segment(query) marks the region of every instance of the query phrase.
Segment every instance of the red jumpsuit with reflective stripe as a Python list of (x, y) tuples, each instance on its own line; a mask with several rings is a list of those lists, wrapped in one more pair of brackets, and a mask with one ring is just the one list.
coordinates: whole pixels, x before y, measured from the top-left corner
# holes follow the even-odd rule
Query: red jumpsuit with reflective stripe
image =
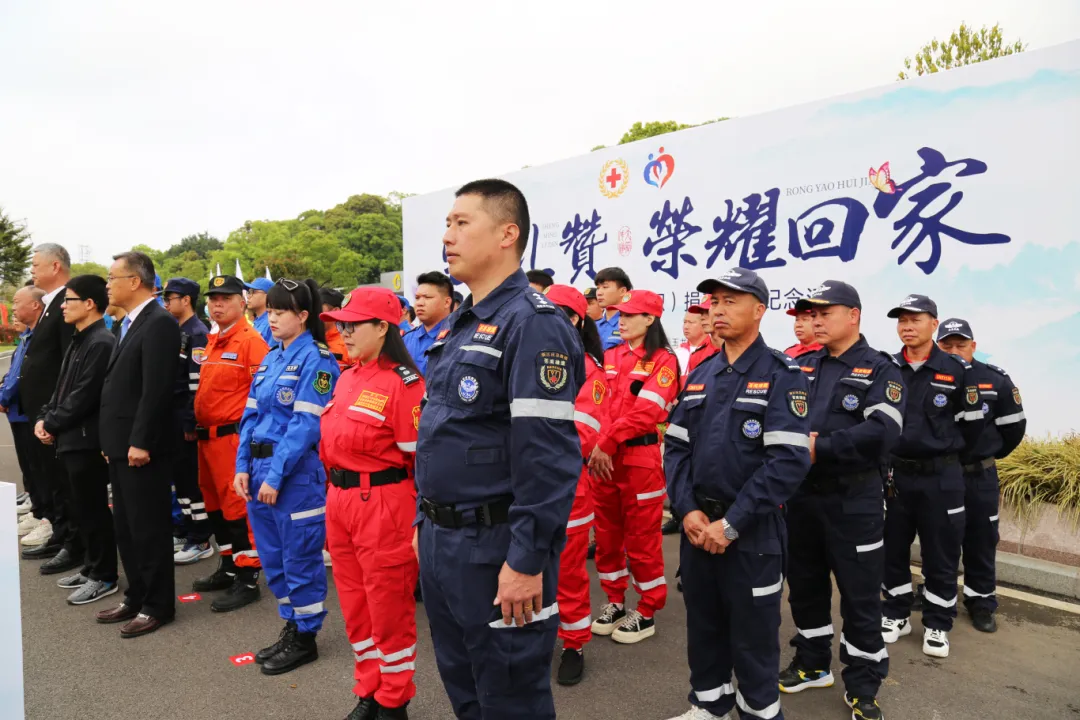
[(684, 379), (705, 360), (716, 353), (717, 349), (710, 340), (695, 350), (690, 356), (687, 365), (687, 369), (683, 376)]
[[(582, 467), (567, 527), (567, 542), (561, 554), (557, 599), (560, 617), (558, 635), (563, 641), (564, 648), (579, 649), (591, 639), (590, 582), (586, 565), (590, 531), (595, 519), (591, 487), (592, 480), (587, 467)], [(579, 392), (575, 405), (575, 421), (581, 443), (583, 457), (586, 461), (591, 454), (603, 427), (607, 425), (610, 401), (605, 370), (587, 354), (586, 361), (586, 381)]]
[(596, 568), (609, 602), (624, 603), (628, 577), (632, 577), (641, 598), (637, 610), (648, 619), (666, 604), (667, 591), (662, 551), (661, 519), (666, 491), (659, 444), (627, 446), (625, 441), (658, 433), (657, 425), (666, 421), (669, 408), (679, 392), (679, 370), (676, 355), (665, 349), (657, 350), (647, 362), (643, 362), (644, 346), (632, 349), (627, 342), (605, 353), (605, 368), (611, 393), (610, 423), (605, 426), (597, 443), (602, 451), (613, 457), (614, 471), (610, 482), (594, 477), (592, 486), (596, 517)]
[[(425, 385), (419, 374), (383, 359), (363, 365), (355, 365), (344, 371), (322, 416), (320, 454), (326, 467), (361, 473), (361, 487), (343, 489), (332, 484), (328, 488), (326, 510), (327, 540), (346, 628), (355, 658), (355, 695), (375, 698), (383, 707), (401, 707), (415, 695), (414, 675), (417, 634), (414, 593), (418, 576), (418, 561), (412, 548), (413, 522), (416, 512), (416, 493), (413, 476), (420, 407)], [(396, 468), (408, 470), (409, 478), (393, 484), (370, 487), (370, 473)]]

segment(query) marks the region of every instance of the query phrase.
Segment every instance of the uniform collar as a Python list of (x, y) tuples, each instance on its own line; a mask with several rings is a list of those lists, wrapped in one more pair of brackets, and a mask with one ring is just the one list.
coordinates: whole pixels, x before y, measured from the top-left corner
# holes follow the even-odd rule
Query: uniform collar
[(864, 336), (860, 333), (859, 340), (847, 350), (839, 356), (831, 356), (827, 348), (823, 347), (817, 352), (824, 352), (823, 359), (827, 358), (837, 360), (850, 367), (855, 367), (869, 346)]
[(217, 337), (218, 343), (227, 342), (233, 338), (245, 322), (244, 318), (242, 317), (226, 331), (222, 332), (219, 330)]
[(413, 329), (422, 335), (425, 335), (430, 338), (436, 338), (439, 332), (440, 332), (447, 327), (449, 316), (445, 317), (429, 331), (422, 324)]
[[(759, 333), (757, 338), (735, 362), (732, 366), (735, 371), (741, 374), (745, 374), (757, 359), (765, 352), (769, 350), (762, 335)], [(711, 361), (716, 363), (716, 369), (714, 374), (718, 374), (729, 365), (726, 352), (718, 351), (719, 361)]]
[(529, 285), (525, 272), (519, 268), (505, 280), (478, 304), (473, 305), (472, 295), (465, 299), (458, 311), (462, 314), (466, 311), (470, 311), (481, 320), (487, 320), (493, 317), (500, 308), (513, 298), (521, 294)]
[(283, 360), (289, 364), (306, 348), (310, 345), (316, 345), (309, 331), (305, 330), (293, 341), (287, 349), (283, 349)]
[[(945, 353), (934, 343), (932, 343), (930, 353), (927, 358), (920, 367), (929, 367), (938, 370), (944, 370), (948, 369), (944, 361)], [(907, 357), (906, 352), (906, 347), (902, 347), (898, 357), (899, 361), (904, 365), (910, 366), (910, 362)]]

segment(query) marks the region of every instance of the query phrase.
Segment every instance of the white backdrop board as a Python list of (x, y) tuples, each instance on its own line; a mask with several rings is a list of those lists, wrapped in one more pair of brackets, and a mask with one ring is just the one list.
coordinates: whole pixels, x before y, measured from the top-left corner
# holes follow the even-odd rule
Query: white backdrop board
[[(978, 357), (1007, 369), (1022, 391), (1031, 433), (1063, 433), (1080, 426), (1080, 253), (1075, 178), (1080, 161), (1080, 47), (1078, 41), (767, 114), (734, 119), (611, 148), (502, 176), (524, 190), (533, 225), (523, 267), (551, 270), (557, 282), (588, 288), (594, 271), (616, 264), (627, 271), (635, 285), (665, 296), (664, 324), (674, 342), (680, 337), (683, 311), (697, 300), (696, 284), (738, 264), (761, 272), (773, 293), (762, 331), (770, 345), (782, 349), (796, 342), (785, 309), (829, 277), (850, 282), (862, 293), (865, 332), (872, 345), (895, 352), (901, 346), (886, 312), (911, 292), (931, 295), (944, 317), (957, 316), (971, 321), (979, 347)], [(404, 200), (405, 293), (412, 292), (417, 273), (445, 268), (441, 243), (454, 187)], [(892, 187), (879, 172), (887, 162)]]
[(24, 716), (24, 696), (20, 593), (19, 545), (17, 534), (18, 517), (15, 510), (16, 486), (10, 483), (0, 482), (0, 587), (3, 591), (0, 595), (0, 716), (8, 720), (22, 720)]

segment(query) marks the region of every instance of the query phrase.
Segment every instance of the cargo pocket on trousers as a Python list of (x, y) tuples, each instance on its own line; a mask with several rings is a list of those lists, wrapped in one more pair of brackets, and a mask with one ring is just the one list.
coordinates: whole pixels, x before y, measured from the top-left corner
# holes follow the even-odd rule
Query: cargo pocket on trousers
[(301, 557), (317, 556), (321, 559), (326, 537), (325, 512), (325, 500), (322, 506), (306, 510), (302, 510), (291, 513), (290, 517), (293, 527), (293, 540), (296, 551), (295, 555)]
[(842, 500), (844, 523), (841, 529), (845, 542), (845, 553), (859, 562), (876, 562), (884, 549), (884, 508), (881, 499), (869, 497)]

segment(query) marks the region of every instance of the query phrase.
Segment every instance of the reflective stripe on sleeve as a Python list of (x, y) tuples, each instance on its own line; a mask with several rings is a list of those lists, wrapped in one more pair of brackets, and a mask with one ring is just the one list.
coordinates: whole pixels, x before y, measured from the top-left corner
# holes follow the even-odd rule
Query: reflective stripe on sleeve
[(601, 431), (601, 424), (596, 418), (586, 413), (579, 411), (575, 411), (574, 416), (574, 420), (583, 424), (599, 432)]
[(783, 431), (764, 432), (763, 441), (765, 446), (781, 444), (809, 449), (810, 445), (810, 439), (808, 435), (804, 435), (799, 433)]
[(688, 430), (678, 425), (669, 423), (666, 431), (666, 435), (676, 438), (685, 442), (689, 442)]
[(666, 412), (668, 407), (667, 401), (661, 395), (649, 390), (641, 390), (638, 394), (637, 398), (648, 400), (658, 405), (663, 410)]
[(571, 421), (575, 419), (574, 402), (565, 401), (531, 398), (517, 398), (510, 403), (511, 418), (535, 417), (556, 420), (564, 420)]
[(293, 410), (296, 412), (301, 412), (311, 414), (318, 417), (322, 415), (324, 407), (315, 403), (304, 401), (295, 401), (293, 405)]
[(864, 412), (864, 418), (868, 418), (873, 412), (879, 412), (885, 415), (894, 421), (899, 426), (902, 431), (903, 427), (903, 417), (899, 410), (894, 406), (884, 403), (878, 403), (867, 408)]

